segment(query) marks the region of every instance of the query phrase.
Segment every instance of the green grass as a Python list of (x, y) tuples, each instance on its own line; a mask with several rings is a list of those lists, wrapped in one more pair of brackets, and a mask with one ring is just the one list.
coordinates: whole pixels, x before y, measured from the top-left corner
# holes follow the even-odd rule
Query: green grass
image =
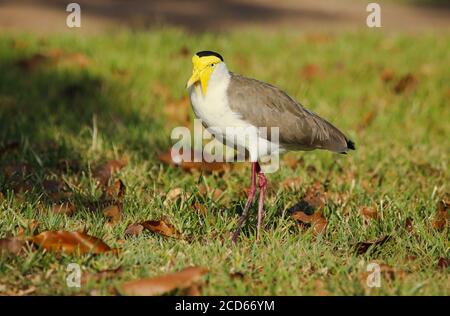
[[(33, 294), (110, 294), (111, 288), (124, 281), (176, 271), (193, 264), (210, 268), (201, 293), (208, 295), (450, 295), (449, 270), (436, 268), (439, 258), (448, 258), (448, 228), (439, 232), (431, 226), (437, 203), (448, 191), (450, 92), (449, 87), (450, 39), (448, 35), (401, 36), (367, 33), (279, 35), (251, 31), (237, 33), (192, 35), (174, 29), (141, 33), (120, 32), (113, 34), (89, 37), (53, 36), (49, 37), (0, 35), (0, 144), (19, 140), (20, 148), (1, 156), (0, 238), (17, 234), (17, 228), (34, 219), (39, 222), (39, 230), (78, 230), (86, 228), (87, 232), (122, 250), (119, 255), (76, 256), (58, 255), (29, 248), (22, 256), (0, 255), (0, 284), (10, 292), (35, 287)], [(189, 173), (160, 163), (157, 155), (171, 147), (170, 131), (179, 124), (165, 115), (164, 106), (186, 96), (185, 85), (191, 71), (191, 54), (202, 49), (220, 50), (231, 70), (278, 85), (312, 110), (336, 124), (356, 142), (357, 150), (345, 156), (319, 151), (289, 154), (300, 161), (293, 170), (282, 163), (281, 170), (268, 176), (270, 186), (264, 232), (261, 242), (255, 243), (255, 216), (251, 217), (243, 231), (239, 244), (233, 245), (229, 239), (240, 214), (238, 210), (245, 201), (244, 189), (249, 185), (249, 168), (236, 168), (222, 174)], [(127, 155), (131, 162), (117, 175), (127, 186), (122, 220), (116, 226), (108, 227), (99, 202), (100, 191), (94, 185), (91, 170), (105, 161)], [(326, 180), (331, 200), (324, 209), (329, 224), (325, 234), (315, 237), (310, 229), (301, 229), (285, 211), (297, 202), (314, 182)], [(40, 184), (45, 179), (63, 179), (70, 187), (77, 210), (72, 216), (51, 213), (51, 204)], [(17, 65), (18, 60), (55, 49), (85, 54), (90, 60), (83, 68), (72, 61), (43, 65), (30, 73)], [(184, 235), (181, 241), (145, 232), (136, 238), (124, 238), (124, 231), (129, 223), (156, 218), (165, 217)], [(72, 262), (82, 264), (85, 274), (121, 266), (124, 272), (111, 278), (90, 282), (78, 290), (65, 286), (66, 265)], [(34, 167), (28, 178), (34, 190), (23, 194), (14, 194), (3, 172), (4, 167), (15, 162), (27, 162)], [(405, 273), (391, 280), (383, 273), (381, 288), (367, 288), (363, 277), (369, 262), (382, 262)], [(164, 203), (166, 192), (179, 186), (208, 208), (207, 214), (198, 214), (187, 201), (177, 200)], [(355, 254), (355, 244), (386, 235), (393, 236), (386, 244), (363, 255)], [(396, 94), (393, 89), (399, 79), (411, 73), (418, 83), (411, 91)], [(365, 206), (376, 206), (381, 220), (365, 223), (359, 211)], [(198, 183), (225, 191), (220, 201), (197, 192)], [(279, 185), (287, 177), (300, 177), (303, 183), (296, 191)], [(302, 70), (307, 63), (319, 66), (319, 75), (308, 79)], [(394, 71), (393, 81), (386, 83), (380, 78), (384, 68)], [(413, 220), (414, 230), (411, 234), (403, 228), (407, 217)], [(76, 168), (59, 168), (58, 161), (68, 159)], [(167, 95), (155, 93), (155, 85), (167, 87)], [(365, 123), (364, 117), (375, 112), (374, 119)], [(231, 277), (234, 272), (243, 272), (244, 278)]]

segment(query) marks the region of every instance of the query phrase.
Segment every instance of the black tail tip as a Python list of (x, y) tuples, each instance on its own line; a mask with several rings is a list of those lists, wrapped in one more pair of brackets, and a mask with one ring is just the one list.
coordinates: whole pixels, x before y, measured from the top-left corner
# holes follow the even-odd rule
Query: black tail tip
[(353, 141), (348, 139), (347, 142), (347, 148), (353, 150), (355, 150), (356, 149), (355, 144)]

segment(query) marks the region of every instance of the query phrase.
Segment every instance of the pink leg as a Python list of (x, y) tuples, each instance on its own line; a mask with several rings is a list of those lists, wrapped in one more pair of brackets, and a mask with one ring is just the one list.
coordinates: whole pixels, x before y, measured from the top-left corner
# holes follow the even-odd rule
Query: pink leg
[(258, 210), (257, 227), (257, 231), (256, 240), (258, 241), (260, 238), (262, 222), (264, 217), (264, 203), (265, 193), (267, 185), (267, 180), (263, 172), (261, 170), (258, 174), (259, 182), (260, 193), (259, 197)]
[(242, 214), (238, 222), (238, 226), (233, 234), (232, 239), (233, 242), (236, 242), (240, 232), (240, 230), (243, 224), (247, 218), (248, 216), (250, 207), (253, 203), (256, 191), (256, 174), (260, 172), (260, 168), (258, 163), (256, 162), (252, 162), (251, 184), (251, 186), (248, 192), (248, 198), (246, 203)]

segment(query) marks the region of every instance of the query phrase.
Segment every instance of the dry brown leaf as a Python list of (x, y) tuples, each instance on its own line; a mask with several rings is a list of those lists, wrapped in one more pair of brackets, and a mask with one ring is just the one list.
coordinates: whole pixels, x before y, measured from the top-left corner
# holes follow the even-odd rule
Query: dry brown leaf
[(54, 204), (52, 207), (52, 212), (59, 214), (72, 215), (75, 211), (75, 206), (73, 203), (69, 202), (63, 202), (65, 203)]
[(170, 190), (169, 191), (166, 195), (165, 201), (166, 200), (172, 201), (176, 200), (179, 197), (183, 195), (184, 191), (182, 188), (177, 187)]
[(449, 215), (448, 211), (450, 207), (450, 198), (446, 195), (443, 199), (438, 202), (438, 208), (434, 219), (432, 223), (433, 228), (439, 231), (443, 231), (448, 225), (448, 219)]
[(211, 197), (214, 201), (218, 201), (223, 195), (224, 193), (221, 189), (217, 188), (208, 189), (205, 185), (200, 185), (198, 188), (199, 193), (203, 196), (206, 197)]
[(18, 255), (22, 253), (27, 242), (23, 239), (21, 238), (14, 237), (10, 238), (6, 238), (0, 239), (0, 254), (4, 252), (5, 252), (9, 254)]
[(99, 182), (101, 185), (106, 186), (108, 183), (113, 174), (120, 170), (128, 164), (128, 159), (126, 156), (119, 160), (117, 160), (113, 159), (104, 164), (99, 166), (94, 170), (93, 175)]
[(170, 149), (168, 151), (159, 155), (159, 159), (163, 162), (169, 165), (178, 166), (182, 168), (183, 170), (188, 171), (196, 170), (206, 172), (222, 172), (231, 168), (231, 166), (223, 162), (206, 162), (204, 159), (204, 155), (202, 156), (202, 153), (198, 153), (199, 157), (202, 157), (203, 157), (201, 162), (193, 162), (195, 153), (192, 149), (190, 155), (192, 161), (187, 162), (182, 160), (182, 153), (176, 153), (176, 157), (174, 157), (175, 161), (182, 161), (176, 164), (172, 158), (172, 154)]
[(309, 80), (317, 78), (321, 73), (321, 70), (319, 66), (315, 64), (309, 63), (311, 64), (307, 64), (301, 69), (301, 73), (302, 77)]
[(293, 155), (288, 153), (284, 155), (283, 160), (284, 162), (290, 169), (295, 170), (300, 163), (301, 166), (304, 162), (302, 158), (298, 159)]
[(383, 82), (389, 82), (394, 79), (395, 75), (395, 72), (391, 69), (387, 68), (382, 71), (381, 76), (380, 76)]
[(178, 238), (181, 234), (175, 229), (173, 225), (169, 223), (164, 220), (147, 220), (147, 221), (140, 223), (144, 228), (152, 232), (160, 234), (164, 236), (169, 237)]
[[(407, 273), (406, 272), (402, 270), (380, 262), (373, 262), (378, 264), (380, 268), (380, 272), (382, 275), (382, 280), (391, 281), (404, 279)], [(369, 271), (365, 271), (361, 273), (360, 274), (360, 280), (364, 287), (366, 287), (369, 276), (369, 275), (374, 272)]]
[(405, 228), (407, 232), (412, 233), (414, 230), (413, 220), (409, 217), (405, 220)]
[(409, 92), (415, 89), (417, 85), (417, 81), (416, 77), (412, 74), (408, 74), (402, 77), (401, 77), (394, 87), (394, 89), (395, 93), (399, 94), (405, 92)]
[(367, 112), (359, 124), (358, 123), (357, 130), (360, 131), (361, 131), (370, 126), (376, 117), (377, 113), (376, 111), (372, 110), (368, 112)]
[(382, 263), (381, 265), (380, 263), (380, 270), (383, 275), (384, 275), (384, 279), (386, 279), (390, 281), (398, 280), (402, 280), (406, 276), (406, 272), (402, 270), (398, 269), (386, 264)]
[(63, 252), (69, 254), (85, 254), (90, 253), (97, 254), (109, 252), (117, 253), (118, 249), (112, 249), (100, 239), (81, 232), (57, 231), (45, 231), (31, 238), (31, 241), (38, 246), (49, 251), (56, 252)]
[(137, 236), (141, 234), (144, 228), (143, 225), (136, 223), (138, 224), (132, 224), (128, 226), (124, 233), (125, 236)]
[(90, 63), (90, 61), (89, 57), (81, 53), (66, 53), (58, 59), (58, 64), (65, 66), (74, 66), (78, 68), (86, 68)]
[(206, 215), (208, 212), (208, 210), (205, 205), (202, 204), (198, 202), (195, 202), (193, 206), (195, 210), (199, 213), (203, 215)]
[(376, 207), (370, 207), (366, 206), (362, 208), (360, 212), (363, 217), (367, 219), (378, 219), (378, 215)]
[(325, 231), (328, 223), (326, 218), (322, 215), (321, 211), (317, 211), (312, 214), (313, 215), (308, 215), (302, 211), (295, 211), (291, 216), (293, 219), (299, 221), (303, 225), (307, 226), (311, 226), (313, 228), (313, 232), (315, 236), (319, 235)]
[(298, 177), (291, 177), (283, 180), (281, 183), (282, 186), (287, 189), (296, 190), (300, 188), (303, 183), (303, 182), (302, 178)]
[(119, 291), (124, 295), (147, 296), (152, 296), (159, 295), (171, 292), (177, 289), (185, 289), (200, 281), (202, 276), (208, 272), (207, 268), (199, 267), (190, 267), (184, 269), (181, 271), (157, 277), (148, 278), (126, 282), (119, 287)]
[(126, 188), (122, 181), (123, 180), (118, 179), (116, 180), (115, 180), (113, 184), (110, 185), (105, 188), (105, 194), (107, 198), (107, 199), (115, 201), (123, 201), (126, 192)]
[(306, 190), (305, 196), (295, 205), (288, 210), (292, 215), (290, 216), (299, 222), (303, 225), (308, 226), (312, 226), (314, 235), (318, 235), (326, 230), (327, 224), (327, 219), (322, 215), (322, 211), (324, 207), (326, 199), (325, 193), (322, 186), (319, 182), (315, 182), (314, 186), (310, 187)]
[(181, 57), (187, 57), (191, 55), (190, 52), (189, 48), (185, 46), (184, 46), (180, 48), (177, 54)]
[(387, 235), (378, 239), (370, 241), (364, 242), (360, 242), (356, 244), (356, 249), (357, 253), (361, 255), (366, 253), (371, 247), (379, 247), (385, 244), (391, 237), (392, 236)]
[(442, 257), (438, 259), (437, 267), (440, 269), (446, 269), (448, 268), (450, 263), (450, 259), (448, 258), (444, 258)]
[(121, 207), (117, 205), (109, 205), (111, 206), (107, 206), (103, 211), (103, 214), (108, 218), (110, 223), (113, 224), (117, 223), (121, 218), (122, 216)]

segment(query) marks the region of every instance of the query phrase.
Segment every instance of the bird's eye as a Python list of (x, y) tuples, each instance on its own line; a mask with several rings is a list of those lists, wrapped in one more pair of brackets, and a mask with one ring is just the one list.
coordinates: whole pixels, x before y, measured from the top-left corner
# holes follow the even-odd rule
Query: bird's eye
[(213, 63), (212, 62), (211, 67), (214, 67), (215, 64)]

